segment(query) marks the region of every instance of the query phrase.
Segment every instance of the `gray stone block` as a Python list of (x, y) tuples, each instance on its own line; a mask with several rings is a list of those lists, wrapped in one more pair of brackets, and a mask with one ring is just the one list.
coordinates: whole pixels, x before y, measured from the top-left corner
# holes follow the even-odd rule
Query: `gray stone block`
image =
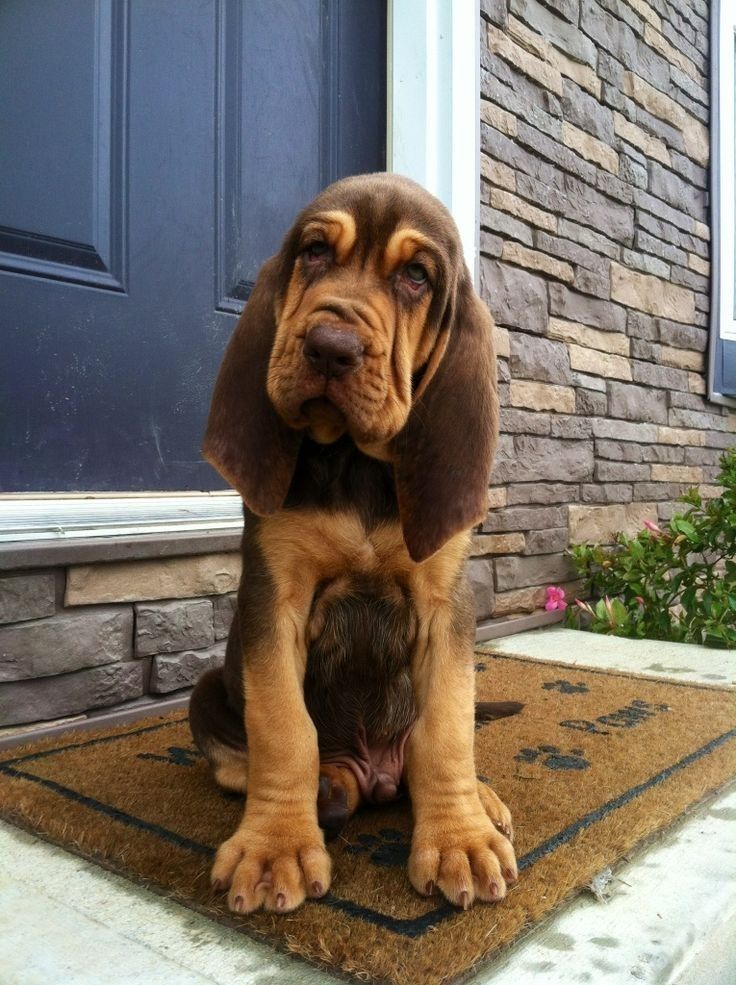
[(702, 188), (695, 187), (670, 170), (665, 168), (656, 161), (651, 161), (649, 167), (649, 190), (651, 194), (660, 198), (675, 208), (700, 220), (704, 220), (706, 211), (705, 194)]
[[(685, 456), (686, 450), (692, 450), (676, 445), (641, 445), (641, 460), (645, 462), (649, 462), (673, 464), (681, 464), (685, 462)], [(704, 451), (704, 449), (698, 448), (697, 451)]]
[(659, 337), (662, 343), (668, 346), (689, 349), (702, 352), (706, 350), (708, 343), (708, 332), (701, 328), (659, 318), (657, 321), (659, 329)]
[[(566, 175), (566, 197), (565, 214), (568, 219), (590, 226), (614, 240), (628, 246), (633, 242), (634, 228), (634, 211), (631, 206), (617, 203), (585, 182), (570, 175)], [(636, 189), (633, 195), (646, 195), (643, 191)]]
[(237, 593), (233, 592), (222, 596), (218, 596), (214, 601), (214, 632), (215, 640), (220, 640), (228, 636), (236, 607), (237, 603)]
[(552, 341), (545, 338), (528, 336), (512, 332), (510, 339), (510, 367), (513, 378), (529, 379), (534, 381), (561, 384), (571, 383), (570, 361), (567, 346), (562, 342)]
[(656, 342), (659, 338), (659, 330), (657, 319), (634, 310), (629, 310), (627, 317), (626, 330), (628, 335), (632, 337), (632, 354), (636, 356), (635, 345)]
[(493, 470), (494, 484), (500, 485), (512, 482), (539, 481), (566, 481), (570, 482), (589, 480), (593, 473), (593, 452), (592, 441), (566, 440), (526, 435), (516, 435), (511, 447), (500, 447)]
[(470, 558), (466, 564), (466, 571), (471, 588), (473, 592), (474, 599), (476, 620), (486, 619), (492, 615), (494, 607), (493, 567), (491, 560), (480, 558)]
[(504, 27), (507, 20), (506, 0), (481, 0), (480, 8), (482, 16), (498, 27)]
[(630, 154), (622, 153), (619, 157), (621, 178), (630, 185), (641, 188), (646, 189), (648, 184), (648, 173), (646, 167), (638, 163)]
[(495, 559), (496, 587), (499, 592), (521, 587), (550, 585), (573, 580), (576, 574), (571, 559), (565, 556), (553, 555), (538, 555), (525, 557), (505, 557)]
[(500, 429), (502, 433), (511, 434), (522, 433), (542, 435), (548, 435), (551, 429), (550, 416), (546, 414), (534, 411), (526, 411), (513, 408), (503, 407), (500, 414)]
[(211, 645), (214, 641), (213, 616), (213, 605), (209, 599), (180, 599), (163, 602), (142, 602), (135, 605), (136, 616), (135, 649), (136, 656), (140, 657), (163, 653), (175, 652), (190, 648), (195, 649)]
[(590, 419), (586, 417), (561, 415), (554, 415), (551, 419), (551, 426), (550, 431), (551, 437), (568, 439), (583, 440), (592, 436), (592, 423)]
[(566, 19), (563, 20), (536, 0), (510, 0), (510, 9), (512, 13), (527, 23), (534, 31), (539, 33), (561, 50), (577, 61), (583, 62), (595, 68), (597, 56), (595, 45), (577, 28), (577, 14), (578, 0), (555, 0), (554, 7)]
[(554, 483), (547, 482), (541, 483), (530, 482), (521, 484), (512, 484), (507, 487), (507, 502), (510, 506), (520, 504), (553, 504), (574, 502), (578, 500), (578, 484)]
[(566, 237), (589, 248), (594, 251), (612, 259), (620, 259), (621, 247), (606, 237), (584, 226), (561, 216), (558, 225), (558, 232), (561, 237)]
[(607, 409), (607, 398), (605, 394), (586, 389), (579, 389), (576, 392), (576, 412), (581, 415), (590, 416), (605, 416)]
[(480, 211), (480, 219), (482, 227), (495, 233), (500, 233), (503, 238), (516, 239), (528, 246), (532, 246), (533, 238), (531, 228), (520, 220), (504, 212), (482, 205)]
[(533, 507), (514, 507), (490, 512), (483, 523), (482, 528), (484, 533), (502, 533), (514, 531), (520, 531), (537, 530), (563, 526), (567, 523), (568, 511), (567, 507), (541, 506)]
[(659, 365), (652, 363), (633, 360), (630, 364), (632, 369), (632, 377), (635, 382), (642, 383), (655, 387), (678, 390), (688, 390), (688, 375), (686, 371), (680, 369)]
[(205, 671), (222, 665), (224, 661), (226, 643), (220, 642), (209, 648), (202, 650), (189, 650), (177, 653), (156, 656), (153, 661), (149, 688), (152, 693), (166, 693), (195, 685)]
[(565, 119), (579, 128), (588, 132), (607, 144), (612, 145), (614, 137), (613, 115), (610, 109), (604, 106), (596, 99), (571, 80), (563, 79), (563, 85), (562, 106)]
[(524, 555), (530, 555), (551, 554), (564, 551), (569, 547), (569, 530), (566, 526), (542, 531), (531, 531), (527, 534)]
[(0, 577), (0, 624), (10, 623), (42, 618), (53, 615), (55, 611), (55, 574), (52, 570), (34, 573), (12, 573)]
[(597, 439), (595, 442), (595, 453), (597, 457), (617, 461), (639, 463), (642, 461), (642, 445), (634, 442), (623, 442), (607, 439)]
[(595, 480), (602, 483), (631, 482), (645, 481), (651, 478), (650, 465), (620, 462), (598, 461), (595, 466)]
[[(677, 498), (688, 488), (686, 483), (678, 484), (655, 482), (640, 482), (634, 484), (633, 488), (634, 492), (634, 501), (641, 502), (646, 502), (663, 501)], [(682, 512), (682, 505), (678, 508)]]
[(684, 264), (688, 262), (687, 253), (678, 247), (654, 236), (640, 228), (636, 229), (634, 244), (637, 250), (644, 251), (671, 263)]
[(133, 612), (129, 606), (91, 606), (61, 612), (49, 618), (0, 627), (0, 681), (13, 681), (21, 679), (63, 674), (83, 668), (100, 666), (130, 659), (132, 654)]
[(667, 424), (667, 399), (665, 393), (645, 387), (610, 381), (608, 384), (609, 412), (612, 418), (621, 418), (625, 420), (659, 424)]
[(621, 483), (600, 483), (598, 484), (582, 484), (581, 489), (581, 499), (582, 503), (601, 504), (607, 504), (628, 503), (632, 501), (633, 495), (633, 488), (631, 484)]
[(634, 250), (624, 249), (622, 254), (624, 263), (629, 267), (665, 279), (669, 279), (670, 275), (670, 269), (669, 265), (657, 257), (646, 253), (641, 253)]
[(632, 186), (629, 182), (624, 181), (607, 171), (599, 171), (596, 181), (596, 186), (599, 191), (608, 196), (615, 199), (624, 204), (630, 205), (633, 201), (634, 196)]
[(55, 676), (0, 684), (0, 727), (57, 718), (80, 713), (96, 708), (110, 706), (140, 697), (143, 693), (143, 668), (140, 662), (133, 661), (103, 666)]
[(607, 301), (593, 298), (570, 290), (558, 283), (549, 284), (549, 302), (551, 314), (573, 321), (580, 322), (606, 331), (624, 332), (626, 325), (626, 312), (624, 308)]
[(677, 266), (673, 266), (671, 272), (670, 280), (675, 283), (705, 294), (710, 290), (710, 279), (687, 268)]
[(480, 266), (481, 294), (498, 324), (504, 326), (514, 327), (537, 334), (543, 334), (548, 324), (548, 310), (546, 282), (540, 277), (531, 274), (526, 271), (492, 260), (481, 258)]
[(595, 180), (596, 170), (594, 166), (569, 149), (557, 139), (547, 136), (520, 119), (517, 129), (517, 139), (520, 144), (560, 167), (566, 172), (592, 184)]

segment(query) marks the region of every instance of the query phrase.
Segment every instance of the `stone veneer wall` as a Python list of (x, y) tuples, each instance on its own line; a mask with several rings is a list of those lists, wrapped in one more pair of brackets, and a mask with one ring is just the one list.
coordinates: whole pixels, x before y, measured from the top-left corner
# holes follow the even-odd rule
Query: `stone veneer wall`
[(149, 703), (194, 684), (204, 670), (222, 663), (240, 572), (240, 554), (230, 552), (187, 557), (79, 565), (0, 575), (0, 727), (83, 714), (90, 710)]
[(708, 3), (696, 0), (481, 0), (481, 286), (498, 326), (502, 435), (493, 476), (492, 508), (476, 540), (471, 568), (481, 616), (503, 617), (539, 608), (548, 584), (571, 585), (574, 574), (563, 552), (571, 541), (610, 542), (615, 530), (639, 530), (644, 519), (670, 516), (675, 498), (691, 483), (710, 496), (720, 454), (734, 442), (735, 415), (706, 399), (705, 353), (707, 345), (710, 280), (708, 194), (709, 122)]

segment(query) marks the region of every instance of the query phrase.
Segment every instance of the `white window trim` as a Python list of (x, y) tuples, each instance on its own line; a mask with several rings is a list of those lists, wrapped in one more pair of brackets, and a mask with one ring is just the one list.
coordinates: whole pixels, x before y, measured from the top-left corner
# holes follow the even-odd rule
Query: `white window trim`
[(450, 210), (459, 228), (467, 264), (477, 283), (478, 267), (480, 117), (479, 75), (480, 69), (480, 17), (479, 0), (388, 0), (388, 55), (387, 170), (413, 178), (438, 197)]
[(736, 25), (736, 4), (731, 0), (714, 0), (711, 17), (711, 105), (712, 247), (711, 251), (712, 301), (708, 390), (710, 400), (735, 407), (736, 400), (715, 391), (715, 369), (718, 343), (722, 340), (736, 341), (736, 328), (734, 286), (736, 266), (736, 240), (734, 227), (736, 219), (736, 176), (734, 115), (736, 111), (734, 104)]
[[(388, 40), (387, 170), (411, 177), (437, 196), (448, 208), (457, 222), (468, 267), (477, 284), (479, 248), (479, 157), (480, 147), (479, 96), (480, 21), (479, 0), (387, 0)], [(234, 492), (163, 494), (93, 494), (0, 496), (0, 543), (27, 541), (61, 542), (82, 537), (107, 538), (172, 533), (181, 531), (218, 533), (239, 529), (242, 524), (241, 498)]]

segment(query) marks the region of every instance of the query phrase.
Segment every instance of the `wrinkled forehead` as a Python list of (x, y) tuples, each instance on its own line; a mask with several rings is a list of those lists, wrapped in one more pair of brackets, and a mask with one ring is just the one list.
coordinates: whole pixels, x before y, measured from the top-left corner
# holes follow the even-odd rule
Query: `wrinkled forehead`
[(460, 255), (459, 237), (453, 219), (441, 203), (414, 182), (393, 176), (379, 175), (343, 179), (322, 192), (300, 216), (293, 231), (298, 240), (295, 245), (303, 245), (311, 236), (322, 235), (332, 244), (339, 263), (349, 255), (364, 263), (373, 255), (389, 268), (408, 260), (421, 249), (433, 256), (438, 264), (450, 266), (456, 263)]

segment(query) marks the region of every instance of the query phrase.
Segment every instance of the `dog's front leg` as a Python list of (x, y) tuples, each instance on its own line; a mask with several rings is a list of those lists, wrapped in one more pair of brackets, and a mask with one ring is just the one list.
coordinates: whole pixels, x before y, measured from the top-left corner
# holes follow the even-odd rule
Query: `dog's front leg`
[[(245, 813), (237, 832), (218, 849), (212, 872), (212, 885), (219, 890), (229, 887), (228, 903), (232, 910), (247, 914), (260, 908), (283, 913), (300, 905), (306, 897), (321, 897), (330, 885), (330, 861), (318, 823), (316, 808), (319, 760), (316, 730), (304, 704), (303, 687), (306, 662), (305, 630), (312, 594), (310, 579), (302, 571), (292, 571), (293, 584), (269, 571), (267, 591), (243, 600), (241, 619), (251, 624), (241, 635), (243, 642), (243, 669), (246, 700), (245, 717), (248, 748), (248, 775)], [(247, 582), (243, 596), (249, 595)]]
[(418, 892), (429, 896), (437, 886), (451, 903), (466, 908), (476, 899), (491, 901), (504, 897), (507, 885), (518, 877), (512, 843), (497, 829), (479, 795), (474, 762), (474, 676), (472, 612), (468, 620), (467, 603), (458, 587), (447, 599), (433, 602), (424, 611), (412, 666), (418, 718), (406, 748), (406, 775), (412, 802), (415, 822), (409, 866), (410, 881)]

